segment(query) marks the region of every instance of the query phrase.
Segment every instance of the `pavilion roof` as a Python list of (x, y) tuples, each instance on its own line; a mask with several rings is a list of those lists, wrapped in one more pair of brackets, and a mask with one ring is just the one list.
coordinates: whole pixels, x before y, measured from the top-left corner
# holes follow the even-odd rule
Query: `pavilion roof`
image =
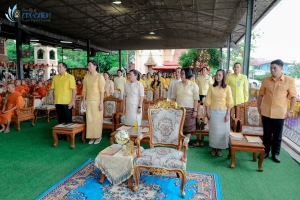
[[(191, 0), (123, 0), (121, 4), (114, 4), (112, 0), (70, 0), (68, 1), (56, 0), (47, 1), (43, 0), (34, 1), (30, 0), (23, 0), (11, 1), (7, 0), (0, 3), (0, 21), (1, 27), (0, 36), (15, 39), (15, 24), (7, 20), (5, 16), (9, 7), (11, 8), (17, 4), (17, 8), (22, 12), (26, 10), (29, 12), (42, 12), (51, 13), (51, 22), (22, 22), (22, 29), (28, 33), (32, 38), (39, 39), (39, 42), (45, 45), (61, 46), (65, 48), (77, 48), (86, 49), (86, 39), (90, 39), (91, 46), (97, 51), (130, 50), (155, 49), (176, 49), (199, 48), (217, 48), (226, 46), (227, 37), (231, 34), (233, 42), (237, 42), (244, 36), (246, 28), (247, 0), (203, 0), (199, 1)], [(254, 0), (253, 26), (257, 24), (280, 0)], [(72, 44), (63, 44), (59, 42), (62, 40), (67, 40), (72, 41)], [(150, 32), (156, 33), (151, 35)]]

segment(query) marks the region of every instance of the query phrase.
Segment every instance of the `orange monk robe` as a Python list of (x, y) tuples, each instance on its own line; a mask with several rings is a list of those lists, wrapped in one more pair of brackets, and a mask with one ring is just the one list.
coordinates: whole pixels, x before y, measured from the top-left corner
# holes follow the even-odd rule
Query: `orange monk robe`
[(31, 93), (35, 92), (36, 86), (36, 84), (35, 84), (31, 86), (30, 91)]
[(43, 96), (41, 97), (46, 97), (47, 93), (47, 91), (45, 87), (43, 86), (39, 88), (35, 91), (39, 93), (39, 95)]
[(22, 94), (26, 92), (24, 87), (20, 85), (15, 87), (15, 91), (20, 92)]
[[(6, 102), (6, 106), (4, 110), (5, 111), (9, 110), (15, 107), (19, 108), (23, 108), (25, 104), (25, 101), (20, 92), (15, 91), (13, 94), (9, 94), (7, 97)], [(1, 111), (0, 118), (0, 123), (3, 124), (7, 124), (9, 120), (10, 122), (13, 115), (14, 117), (15, 113), (15, 110), (13, 110), (6, 113), (2, 113)]]
[(49, 83), (46, 87), (45, 85), (46, 90), (50, 90), (51, 89), (51, 85)]
[(30, 88), (27, 84), (23, 84), (25, 85), (22, 85), (25, 90), (26, 93), (29, 93), (30, 92)]
[(77, 94), (78, 95), (82, 95), (83, 84), (79, 84), (76, 86)]

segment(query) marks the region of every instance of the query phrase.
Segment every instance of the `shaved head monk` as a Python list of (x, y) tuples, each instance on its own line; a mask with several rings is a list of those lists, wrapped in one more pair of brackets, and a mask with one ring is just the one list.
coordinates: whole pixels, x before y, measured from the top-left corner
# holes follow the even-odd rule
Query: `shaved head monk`
[(21, 84), (24, 88), (26, 93), (29, 93), (30, 92), (30, 88), (24, 79), (21, 81)]
[(46, 97), (47, 93), (47, 91), (45, 87), (43, 85), (42, 81), (38, 81), (38, 89), (35, 91), (39, 93), (39, 95), (43, 96), (41, 97)]
[(16, 79), (18, 80), (15, 80), (15, 91), (20, 92), (22, 94), (26, 92), (25, 89), (21, 84), (21, 80), (20, 79)]
[[(18, 108), (23, 108), (25, 104), (24, 98), (23, 98), (21, 93), (16, 91), (15, 90), (15, 85), (11, 83), (7, 85), (7, 89), (8, 93), (6, 96), (5, 102), (2, 109), (2, 113), (0, 115), (0, 123), (1, 127), (0, 132), (8, 133), (10, 130), (11, 117), (15, 115), (15, 110)], [(5, 126), (6, 124), (6, 128)]]

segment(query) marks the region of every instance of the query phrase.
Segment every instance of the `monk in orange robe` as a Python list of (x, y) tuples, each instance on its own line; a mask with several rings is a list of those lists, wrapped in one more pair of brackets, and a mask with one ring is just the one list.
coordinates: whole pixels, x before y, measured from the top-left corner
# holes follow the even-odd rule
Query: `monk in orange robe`
[(20, 92), (22, 94), (26, 92), (24, 88), (21, 84), (21, 80), (20, 79), (16, 79), (18, 80), (15, 80), (15, 91)]
[[(16, 91), (15, 90), (15, 85), (13, 84), (9, 84), (7, 87), (8, 94), (6, 95), (6, 99), (4, 105), (2, 109), (2, 113), (0, 115), (0, 123), (1, 127), (0, 132), (8, 133), (10, 130), (11, 117), (15, 115), (15, 110), (18, 108), (23, 108), (25, 104), (24, 98), (23, 98), (21, 93)], [(7, 125), (6, 127), (4, 126)]]
[(43, 86), (42, 81), (38, 81), (38, 86), (37, 84), (38, 89), (36, 89), (36, 92), (43, 97), (46, 97), (47, 93), (47, 91), (45, 87)]
[(21, 84), (25, 90), (26, 93), (29, 93), (30, 91), (30, 87), (27, 85), (25, 80), (23, 79), (21, 82)]
[(35, 92), (37, 84), (36, 86), (36, 80), (32, 79), (31, 82), (31, 86), (30, 91), (31, 95), (34, 91)]
[(50, 90), (51, 86), (52, 85), (50, 85), (48, 80), (47, 79), (44, 83), (44, 85), (46, 89), (46, 90)]
[(76, 88), (77, 92), (77, 95), (82, 95), (83, 84), (82, 83), (80, 80), (77, 80), (77, 84)]

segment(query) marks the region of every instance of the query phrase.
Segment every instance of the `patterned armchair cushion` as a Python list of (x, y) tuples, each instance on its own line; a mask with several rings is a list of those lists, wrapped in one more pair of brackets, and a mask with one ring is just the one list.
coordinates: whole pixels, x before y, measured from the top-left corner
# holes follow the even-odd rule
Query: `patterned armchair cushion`
[(124, 124), (125, 120), (125, 115), (121, 115), (119, 118), (119, 122), (120, 124)]
[(112, 124), (112, 119), (110, 118), (103, 118), (103, 123), (108, 124)]
[(37, 107), (34, 109), (45, 110), (55, 109), (55, 105), (43, 105), (38, 107)]
[(28, 103), (29, 105), (29, 98), (25, 97), (24, 100), (25, 101), (24, 108), (28, 108), (29, 107)]
[(161, 108), (159, 109), (151, 109), (150, 112), (152, 123), (153, 138), (152, 139), (153, 144), (157, 143), (161, 143), (178, 145), (179, 141), (178, 140), (178, 134), (179, 136), (181, 118), (183, 114), (182, 110), (169, 109), (167, 110)]
[(113, 96), (117, 98), (120, 98), (120, 91), (118, 90), (114, 90)]
[(42, 106), (43, 104), (41, 100), (39, 99), (34, 99), (34, 108), (36, 109), (38, 107)]
[(117, 112), (116, 111), (116, 102), (114, 101), (105, 101), (105, 111), (104, 116), (109, 116), (111, 117), (113, 113)]
[(82, 116), (85, 112), (86, 114), (86, 109), (84, 109), (83, 104), (83, 100), (81, 100), (80, 105), (80, 113)]
[(253, 134), (262, 135), (263, 135), (263, 127), (259, 127), (247, 126), (242, 126), (242, 132), (245, 132)]
[(140, 127), (141, 126), (149, 126), (149, 124), (148, 120), (142, 120), (141, 123)]
[(147, 101), (153, 101), (153, 97), (154, 95), (152, 90), (148, 90), (147, 93)]
[(145, 150), (141, 153), (141, 157), (136, 158), (134, 161), (134, 166), (143, 166), (161, 168), (169, 169), (169, 170), (173, 169), (186, 170), (186, 163), (182, 162), (181, 160), (183, 152), (177, 150), (172, 148), (157, 147), (155, 148), (147, 149)]
[(167, 90), (166, 89), (162, 89), (162, 96), (163, 98), (167, 98)]
[(247, 111), (248, 125), (253, 126), (259, 126), (260, 118), (260, 116), (258, 112), (257, 107), (249, 107), (251, 106), (247, 107)]
[(83, 116), (72, 116), (72, 122), (77, 123), (85, 123), (84, 118)]
[(49, 90), (48, 92), (47, 101), (48, 106), (49, 105), (53, 105), (54, 103), (54, 90)]

